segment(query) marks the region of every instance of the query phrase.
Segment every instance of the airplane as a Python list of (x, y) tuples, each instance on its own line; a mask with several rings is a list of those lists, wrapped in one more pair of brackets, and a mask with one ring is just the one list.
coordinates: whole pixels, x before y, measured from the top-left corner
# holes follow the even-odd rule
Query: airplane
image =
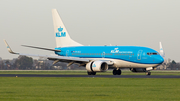
[(164, 53), (161, 42), (160, 43), (160, 50), (159, 52), (153, 49), (147, 47), (137, 46), (89, 46), (85, 46), (77, 42), (72, 39), (71, 38), (64, 25), (56, 9), (52, 9), (52, 13), (54, 28), (54, 32), (56, 43), (56, 48), (52, 49), (40, 47), (26, 45), (22, 45), (22, 46), (39, 49), (51, 51), (54, 51), (57, 56), (43, 55), (26, 54), (13, 52), (12, 50), (6, 41), (5, 39), (4, 41), (7, 48), (10, 53), (19, 55), (41, 57), (49, 59), (54, 61), (53, 64), (55, 64), (59, 62), (66, 62), (67, 66), (71, 66), (73, 64), (78, 64), (79, 66), (83, 66), (86, 68), (88, 76), (89, 75), (96, 75), (96, 72), (104, 72), (108, 70), (109, 68), (113, 68), (113, 72), (112, 70), (113, 75), (121, 75), (121, 69), (124, 68), (128, 68), (133, 72), (145, 72), (147, 76), (148, 75), (152, 75), (150, 71), (154, 69), (158, 66), (162, 64), (164, 61)]

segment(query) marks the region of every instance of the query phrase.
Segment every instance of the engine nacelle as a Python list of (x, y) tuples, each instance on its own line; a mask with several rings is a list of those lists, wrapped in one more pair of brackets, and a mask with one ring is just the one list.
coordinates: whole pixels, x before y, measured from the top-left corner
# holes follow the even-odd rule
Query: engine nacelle
[(146, 72), (146, 68), (131, 68), (130, 70), (133, 72)]
[(106, 62), (102, 61), (93, 61), (91, 62), (90, 62), (86, 64), (86, 68), (88, 72), (103, 72), (107, 70), (108, 70), (108, 64)]

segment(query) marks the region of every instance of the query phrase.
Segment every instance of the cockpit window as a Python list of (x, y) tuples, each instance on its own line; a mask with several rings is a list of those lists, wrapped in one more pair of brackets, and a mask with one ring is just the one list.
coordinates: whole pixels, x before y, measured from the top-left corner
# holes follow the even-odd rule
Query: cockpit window
[(158, 53), (151, 53), (154, 55), (158, 55)]
[(147, 53), (147, 55), (158, 55), (158, 53)]

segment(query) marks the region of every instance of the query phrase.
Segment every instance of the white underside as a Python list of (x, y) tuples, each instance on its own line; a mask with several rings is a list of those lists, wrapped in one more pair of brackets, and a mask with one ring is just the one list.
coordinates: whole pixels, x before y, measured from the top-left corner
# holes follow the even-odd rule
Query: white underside
[(122, 60), (116, 59), (102, 58), (89, 58), (87, 59), (96, 60), (106, 60), (113, 61), (114, 64), (112, 66), (116, 68), (145, 68), (154, 67), (160, 64), (143, 64), (130, 62)]

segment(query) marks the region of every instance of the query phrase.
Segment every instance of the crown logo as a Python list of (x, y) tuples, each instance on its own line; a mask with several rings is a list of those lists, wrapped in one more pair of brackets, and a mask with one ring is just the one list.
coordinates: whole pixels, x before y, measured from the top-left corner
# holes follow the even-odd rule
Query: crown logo
[(92, 67), (96, 67), (95, 63), (94, 65), (93, 63)]
[(58, 28), (59, 33), (60, 32), (64, 29), (60, 27), (61, 28)]

